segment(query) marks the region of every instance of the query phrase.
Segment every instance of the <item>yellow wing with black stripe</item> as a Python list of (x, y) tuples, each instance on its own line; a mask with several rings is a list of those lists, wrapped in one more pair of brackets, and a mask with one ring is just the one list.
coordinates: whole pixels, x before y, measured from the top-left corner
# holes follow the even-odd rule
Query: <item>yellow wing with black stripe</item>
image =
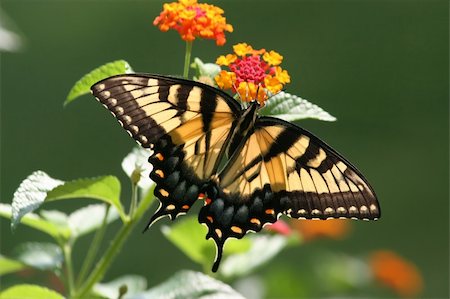
[[(247, 137), (239, 150), (235, 152), (219, 175), (217, 184), (213, 185), (207, 193), (211, 200), (200, 211), (199, 220), (210, 228), (208, 235), (215, 240), (221, 253), (221, 247), (228, 237), (241, 238), (249, 231), (260, 231), (265, 224), (274, 222), (283, 214), (296, 218), (312, 219), (349, 218), (372, 220), (380, 217), (380, 208), (374, 191), (359, 171), (344, 158), (315, 136), (295, 125), (275, 118), (261, 117), (256, 120), (253, 131)], [(215, 265), (218, 266), (220, 255)]]
[(343, 217), (347, 218), (374, 219), (379, 217), (379, 206), (374, 192), (364, 177), (353, 165), (322, 141), (307, 131), (287, 122), (275, 118), (263, 117), (257, 120), (254, 132), (248, 138), (242, 150), (233, 157), (226, 168), (220, 175), (220, 187), (231, 194), (237, 194), (244, 198), (251, 196), (258, 189), (263, 189), (264, 185), (269, 185), (272, 191), (288, 198), (280, 211), (294, 218), (318, 218), (322, 219)]
[(149, 160), (154, 166), (150, 177), (158, 184), (155, 188), (155, 194), (161, 201), (160, 207), (150, 221), (149, 225), (154, 221), (163, 216), (168, 215), (171, 219), (175, 219), (177, 215), (186, 213), (199, 196), (201, 186), (215, 174), (229, 138), (230, 133), (241, 113), (240, 105), (226, 94), (207, 85), (197, 82), (163, 76), (146, 74), (127, 74), (108, 78), (97, 83), (92, 88), (93, 95), (113, 114), (128, 133), (145, 148), (152, 148), (153, 154)]

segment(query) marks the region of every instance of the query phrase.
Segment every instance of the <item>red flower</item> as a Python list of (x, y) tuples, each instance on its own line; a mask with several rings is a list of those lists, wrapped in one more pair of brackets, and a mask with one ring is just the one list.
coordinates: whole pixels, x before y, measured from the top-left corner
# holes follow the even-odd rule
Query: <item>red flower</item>
[(279, 220), (274, 223), (266, 226), (265, 229), (282, 235), (289, 236), (292, 232), (292, 230), (286, 222), (282, 220)]
[(230, 54), (218, 57), (216, 61), (217, 64), (228, 67), (230, 71), (222, 70), (215, 79), (219, 87), (223, 89), (231, 89), (233, 92), (238, 93), (241, 100), (249, 102), (249, 101), (256, 100), (263, 104), (270, 94), (274, 94), (280, 91), (286, 83), (290, 83), (290, 78), (287, 72), (278, 66), (282, 61), (283, 57), (275, 51), (266, 52), (266, 49), (255, 50), (249, 45), (245, 43), (241, 43), (233, 46), (234, 54)]

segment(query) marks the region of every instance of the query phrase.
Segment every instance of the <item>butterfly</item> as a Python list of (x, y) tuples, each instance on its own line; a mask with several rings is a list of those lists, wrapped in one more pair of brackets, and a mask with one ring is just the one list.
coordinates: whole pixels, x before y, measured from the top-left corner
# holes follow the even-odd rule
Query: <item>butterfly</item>
[(258, 232), (267, 224), (274, 223), (283, 214), (293, 218), (308, 219), (349, 218), (372, 220), (380, 218), (380, 207), (374, 191), (362, 174), (347, 160), (314, 135), (292, 123), (276, 118), (257, 115), (261, 106), (254, 100), (245, 109), (227, 93), (208, 85), (193, 81), (154, 74), (125, 74), (107, 78), (95, 84), (91, 88), (93, 94), (117, 119), (122, 126), (142, 147), (151, 149), (153, 153), (148, 160), (154, 167), (149, 177), (156, 183), (154, 194), (160, 201), (160, 206), (149, 221), (147, 228), (159, 218), (167, 216), (172, 220), (189, 211), (197, 200), (205, 202), (198, 215), (198, 221), (208, 227), (207, 239), (212, 238), (217, 248), (212, 270), (216, 273), (221, 260), (225, 241), (229, 238), (243, 238), (249, 231)]

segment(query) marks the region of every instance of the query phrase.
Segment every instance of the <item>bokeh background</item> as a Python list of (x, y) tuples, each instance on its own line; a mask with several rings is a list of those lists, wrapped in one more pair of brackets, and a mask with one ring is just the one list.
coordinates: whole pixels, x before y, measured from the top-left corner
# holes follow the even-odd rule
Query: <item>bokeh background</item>
[[(356, 164), (373, 184), (381, 203), (383, 217), (376, 223), (354, 222), (352, 235), (340, 241), (323, 240), (310, 245), (285, 251), (262, 269), (260, 273), (280, 273), (281, 281), (287, 277), (294, 283), (301, 280), (317, 252), (324, 251), (360, 256), (379, 249), (393, 250), (417, 265), (424, 278), (423, 298), (448, 298), (449, 268), (449, 170), (448, 148), (449, 142), (448, 1), (260, 1), (209, 1), (223, 8), (228, 22), (234, 26), (235, 32), (227, 35), (228, 41), (224, 47), (217, 47), (213, 41), (195, 41), (192, 55), (213, 62), (219, 55), (231, 52), (231, 45), (245, 41), (257, 48), (274, 49), (284, 56), (283, 67), (289, 71), (293, 82), (286, 87), (288, 92), (299, 95), (317, 104), (339, 119), (333, 123), (308, 120), (299, 124), (322, 138)], [(124, 181), (124, 199), (129, 191), (119, 163), (135, 143), (89, 95), (64, 108), (62, 104), (71, 86), (84, 74), (101, 64), (118, 59), (126, 59), (136, 71), (166, 74), (181, 74), (184, 56), (184, 44), (175, 32), (162, 33), (151, 24), (162, 8), (162, 1), (52, 1), (2, 0), (2, 8), (13, 22), (12, 28), (21, 35), (24, 42), (20, 52), (1, 54), (1, 182), (0, 201), (9, 203), (19, 183), (34, 170), (40, 169), (57, 178), (66, 180), (108, 174), (118, 175)], [(134, 273), (146, 276), (150, 285), (160, 283), (179, 269), (199, 269), (161, 235), (158, 225), (144, 235), (136, 230), (105, 279), (110, 279), (125, 273)], [(15, 234), (11, 233), (8, 220), (0, 219), (1, 229), (0, 252), (7, 255), (22, 241), (52, 241), (44, 235), (22, 226)], [(81, 262), (89, 245), (90, 238), (84, 238), (76, 244), (75, 265)], [(87, 201), (54, 203), (47, 208), (59, 208), (70, 211), (88, 202)], [(357, 296), (372, 297), (391, 297), (392, 293), (369, 289)], [(296, 294), (280, 291), (279, 296), (300, 297), (301, 290)]]

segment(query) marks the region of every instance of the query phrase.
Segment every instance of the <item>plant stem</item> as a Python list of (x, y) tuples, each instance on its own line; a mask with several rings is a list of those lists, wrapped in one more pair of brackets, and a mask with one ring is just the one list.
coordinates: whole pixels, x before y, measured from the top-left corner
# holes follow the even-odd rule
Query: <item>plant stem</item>
[(106, 229), (107, 220), (109, 212), (111, 206), (107, 205), (103, 219), (101, 225), (97, 231), (94, 237), (89, 250), (88, 251), (86, 258), (83, 263), (82, 267), (77, 278), (76, 284), (78, 288), (85, 278), (93, 263), (99, 249), (105, 233)]
[(137, 206), (138, 198), (137, 200), (138, 194), (138, 190), (137, 183), (134, 183), (132, 180), (131, 193), (131, 200), (129, 212), (129, 217), (133, 219), (134, 215)]
[(72, 297), (74, 292), (74, 275), (72, 262), (71, 251), (71, 246), (69, 243), (65, 243), (62, 247), (63, 252), (66, 265), (67, 276), (68, 288), (69, 296)]
[(107, 270), (111, 265), (135, 225), (137, 223), (154, 200), (153, 191), (151, 190), (147, 196), (146, 196), (140, 201), (138, 206), (134, 213), (131, 217), (127, 217), (127, 219), (122, 227), (116, 235), (111, 244), (108, 248), (106, 252), (97, 264), (93, 271), (81, 287), (74, 297), (77, 298), (86, 298), (86, 295), (88, 295), (94, 285), (102, 279)]
[(186, 41), (186, 50), (185, 55), (184, 68), (183, 77), (186, 79), (188, 79), (189, 70), (190, 66), (190, 61), (191, 57), (192, 47), (193, 42), (191, 41)]
[(93, 271), (82, 286), (78, 292), (75, 297), (78, 298), (85, 298), (86, 296), (91, 290), (95, 283), (99, 282), (102, 278), (116, 256), (119, 252), (121, 248), (135, 224), (136, 223), (135, 219), (129, 219), (119, 231), (113, 241), (112, 241), (105, 254), (100, 260), (97, 264)]

